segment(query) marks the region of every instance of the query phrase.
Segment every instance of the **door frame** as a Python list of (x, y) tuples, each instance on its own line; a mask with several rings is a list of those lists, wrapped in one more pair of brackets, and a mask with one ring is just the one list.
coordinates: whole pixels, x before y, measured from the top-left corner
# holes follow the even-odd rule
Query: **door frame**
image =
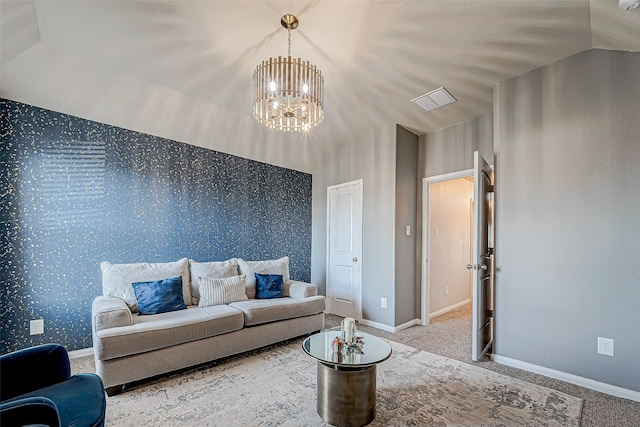
[(362, 292), (363, 260), (364, 256), (363, 255), (364, 250), (363, 241), (363, 215), (364, 209), (363, 186), (363, 179), (355, 180), (330, 186), (327, 187), (327, 204), (326, 245), (325, 287), (327, 295), (329, 287), (330, 257), (330, 227), (331, 203), (330, 194), (332, 190), (334, 190), (359, 184), (360, 210), (358, 213), (360, 226), (361, 230), (360, 235), (360, 256), (358, 260), (359, 265), (358, 272), (358, 280), (357, 309), (357, 321), (362, 321)]
[(428, 262), (429, 256), (428, 250), (429, 246), (429, 184), (439, 182), (471, 177), (474, 175), (474, 168), (423, 178), (422, 183), (422, 239), (421, 298), (421, 325), (428, 325), (430, 322), (429, 314), (430, 300), (429, 267), (430, 267)]

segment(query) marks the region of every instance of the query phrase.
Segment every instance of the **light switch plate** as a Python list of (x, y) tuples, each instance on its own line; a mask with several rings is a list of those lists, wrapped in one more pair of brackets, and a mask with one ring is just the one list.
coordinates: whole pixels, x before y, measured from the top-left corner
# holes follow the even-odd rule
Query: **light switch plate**
[(30, 320), (30, 335), (34, 335), (43, 334), (44, 332), (44, 321), (45, 320), (41, 319)]

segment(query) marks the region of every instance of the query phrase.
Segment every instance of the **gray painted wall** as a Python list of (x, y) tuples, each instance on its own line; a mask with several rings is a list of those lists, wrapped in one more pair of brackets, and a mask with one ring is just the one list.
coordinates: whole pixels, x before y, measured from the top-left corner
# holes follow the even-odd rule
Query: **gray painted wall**
[[(368, 134), (356, 141), (338, 146), (326, 156), (317, 171), (313, 174), (312, 187), (312, 256), (311, 277), (312, 283), (317, 284), (321, 293), (326, 294), (327, 187), (363, 178), (363, 223), (362, 292), (363, 318), (386, 325), (393, 325), (395, 319), (394, 260), (395, 174), (396, 124), (382, 128), (377, 132)], [(380, 297), (386, 297), (388, 304), (386, 309), (380, 308)]]
[[(640, 272), (638, 265), (640, 229), (640, 53), (590, 50), (499, 84), (495, 90), (496, 140), (496, 354), (633, 390), (640, 391)], [(597, 355), (597, 336), (615, 339), (615, 357)]]
[[(401, 126), (397, 126), (396, 138), (395, 219), (395, 321), (394, 326), (401, 325), (420, 317), (415, 305), (416, 290), (420, 283), (416, 280), (416, 225), (418, 174), (418, 136), (407, 130)], [(406, 226), (410, 225), (410, 236), (406, 235)]]
[(473, 151), (479, 151), (489, 163), (493, 163), (493, 115), (489, 113), (436, 131), (420, 137), (420, 146), (419, 161), (421, 178), (429, 177), (473, 168)]

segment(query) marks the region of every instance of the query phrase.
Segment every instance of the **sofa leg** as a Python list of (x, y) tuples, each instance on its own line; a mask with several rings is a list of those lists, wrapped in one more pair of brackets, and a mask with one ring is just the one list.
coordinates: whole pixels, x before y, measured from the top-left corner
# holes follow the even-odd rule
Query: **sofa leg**
[(123, 389), (123, 385), (116, 385), (118, 386), (107, 387), (105, 390), (108, 396), (111, 397), (117, 395), (121, 393)]

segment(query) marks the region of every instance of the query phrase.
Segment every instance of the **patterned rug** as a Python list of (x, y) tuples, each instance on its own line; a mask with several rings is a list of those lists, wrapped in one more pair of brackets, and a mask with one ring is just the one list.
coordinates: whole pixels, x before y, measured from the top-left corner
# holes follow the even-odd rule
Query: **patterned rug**
[[(316, 361), (305, 354), (299, 339), (252, 354), (229, 359), (217, 364), (187, 371), (130, 388), (120, 395), (108, 398), (106, 426), (175, 426), (179, 425), (212, 426), (327, 426), (316, 412)], [(369, 426), (579, 426), (582, 400), (557, 391), (504, 376), (482, 368), (422, 351), (399, 343), (389, 342), (393, 349), (391, 358), (379, 365), (377, 371), (377, 417)]]

